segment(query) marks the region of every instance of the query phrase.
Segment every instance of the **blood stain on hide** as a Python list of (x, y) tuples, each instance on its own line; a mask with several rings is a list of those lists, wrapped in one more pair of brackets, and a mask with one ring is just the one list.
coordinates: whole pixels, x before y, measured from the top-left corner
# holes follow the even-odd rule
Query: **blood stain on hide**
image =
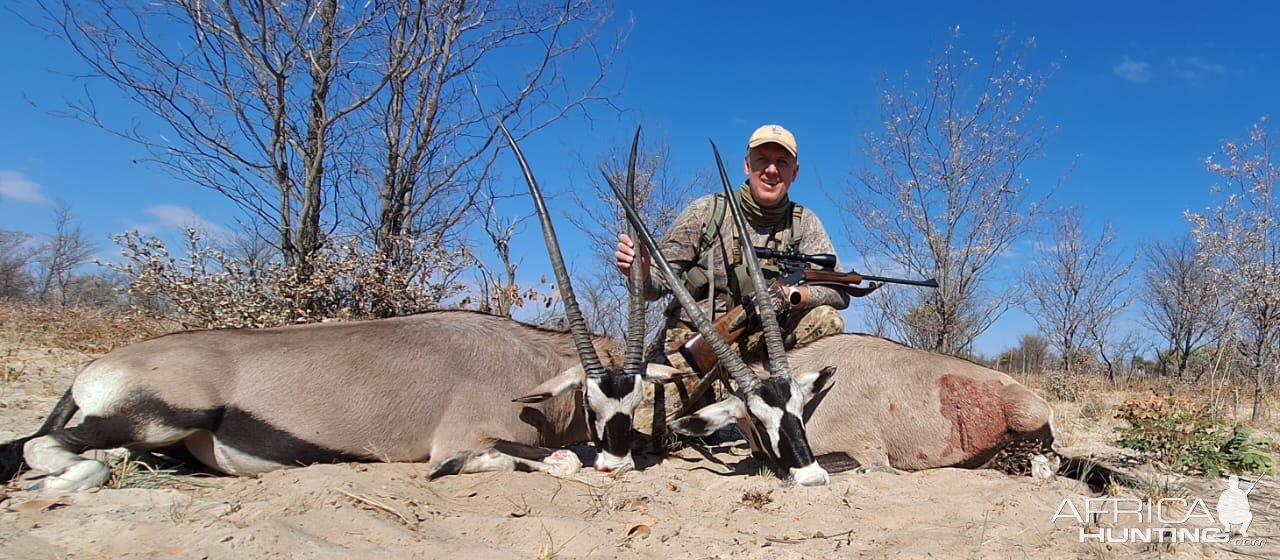
[(973, 464), (985, 461), (990, 452), (998, 447), (1007, 437), (1008, 425), (1000, 392), (1003, 385), (997, 380), (982, 382), (960, 375), (944, 375), (939, 380), (940, 412), (952, 425), (943, 454), (948, 455), (959, 450), (962, 456), (961, 466), (978, 466)]

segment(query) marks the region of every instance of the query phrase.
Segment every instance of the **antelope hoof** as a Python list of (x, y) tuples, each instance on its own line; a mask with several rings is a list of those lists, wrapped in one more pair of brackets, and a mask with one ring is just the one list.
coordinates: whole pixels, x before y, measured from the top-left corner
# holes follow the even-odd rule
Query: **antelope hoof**
[(46, 476), (25, 489), (28, 491), (43, 493), (77, 492), (96, 489), (102, 486), (110, 477), (110, 469), (104, 464), (97, 461), (87, 460), (76, 463), (57, 475)]
[(829, 484), (830, 480), (827, 471), (820, 466), (816, 462), (808, 466), (792, 470), (792, 478), (799, 486), (820, 486)]
[(546, 457), (544, 461), (548, 466), (548, 472), (553, 475), (558, 476), (568, 476), (576, 473), (581, 469), (582, 464), (576, 453), (568, 450), (557, 450)]

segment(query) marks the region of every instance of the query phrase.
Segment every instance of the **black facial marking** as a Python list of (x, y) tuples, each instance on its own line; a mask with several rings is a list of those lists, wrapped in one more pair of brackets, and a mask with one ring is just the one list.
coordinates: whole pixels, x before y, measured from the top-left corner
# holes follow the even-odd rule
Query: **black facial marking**
[(629, 415), (621, 414), (615, 414), (606, 422), (603, 440), (600, 444), (603, 450), (615, 456), (621, 457), (630, 452), (632, 419)]
[(808, 444), (804, 426), (800, 419), (789, 413), (782, 417), (780, 432), (779, 459), (780, 466), (787, 468), (797, 468), (809, 465), (814, 462), (812, 451)]
[(636, 387), (636, 374), (617, 374), (613, 375), (593, 376), (593, 381), (595, 381), (601, 391), (606, 397), (616, 400), (620, 400), (629, 395)]
[(753, 432), (757, 447), (765, 453), (771, 462), (777, 463), (778, 459), (775, 455), (773, 449), (771, 436), (765, 426), (751, 414), (750, 418), (754, 428)]
[(760, 398), (767, 404), (772, 407), (785, 410), (791, 396), (791, 384), (789, 380), (778, 378), (771, 378), (761, 384), (759, 394)]
[(783, 412), (778, 437), (778, 457), (772, 457), (774, 453), (771, 443), (771, 436), (752, 414), (752, 420), (755, 425), (761, 446), (776, 462), (780, 468), (795, 468), (811, 465), (814, 461), (812, 452), (808, 444), (803, 421), (786, 410), (791, 396), (792, 385), (788, 379), (772, 378), (761, 383), (756, 394), (765, 404)]
[(587, 424), (591, 440), (599, 445), (602, 435), (597, 432), (597, 417), (596, 413), (589, 404), (583, 408), (585, 408)]
[[(624, 456), (630, 451), (633, 420), (630, 414), (616, 413), (605, 421), (604, 433), (598, 433), (597, 423), (599, 418), (595, 409), (600, 403), (588, 403), (586, 410), (592, 438), (600, 450), (616, 456)], [(591, 375), (589, 380), (607, 399), (620, 402), (632, 394), (639, 386), (636, 374), (616, 373), (601, 375)]]

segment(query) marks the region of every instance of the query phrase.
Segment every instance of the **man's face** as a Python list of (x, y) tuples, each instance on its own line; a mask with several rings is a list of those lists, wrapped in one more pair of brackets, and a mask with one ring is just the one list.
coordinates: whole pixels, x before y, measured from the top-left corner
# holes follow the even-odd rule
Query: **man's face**
[(750, 150), (744, 162), (744, 170), (747, 176), (751, 194), (758, 205), (765, 208), (775, 207), (782, 201), (798, 174), (799, 166), (795, 158), (783, 147), (775, 143), (767, 143)]

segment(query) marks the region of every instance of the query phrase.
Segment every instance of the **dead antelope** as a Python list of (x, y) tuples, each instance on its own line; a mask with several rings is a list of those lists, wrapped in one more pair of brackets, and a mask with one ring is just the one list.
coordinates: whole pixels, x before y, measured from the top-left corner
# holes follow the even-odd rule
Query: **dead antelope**
[[(295, 326), (270, 329), (199, 331), (166, 335), (114, 351), (86, 365), (36, 434), (0, 445), (0, 481), (13, 478), (24, 463), (46, 475), (32, 488), (57, 492), (98, 487), (110, 476), (107, 465), (78, 455), (88, 450), (123, 447), (140, 450), (182, 447), (207, 467), (231, 475), (249, 475), (312, 463), (358, 461), (428, 462), (432, 478), (450, 474), (511, 469), (571, 473), (582, 466), (575, 453), (552, 448), (592, 440), (597, 448), (595, 468), (605, 471), (632, 467), (631, 430), (633, 413), (643, 397), (642, 380), (664, 381), (674, 369), (644, 364), (641, 349), (644, 327), (640, 296), (632, 296), (632, 327), (624, 357), (607, 338), (590, 335), (579, 311), (541, 197), (536, 198), (571, 329), (569, 333), (542, 329), (502, 318), (464, 311), (435, 312), (394, 319)], [(581, 393), (582, 399), (551, 399)], [(81, 423), (67, 427), (79, 411)], [(519, 160), (530, 182), (527, 162)]]
[[(823, 464), (877, 469), (919, 470), (946, 467), (976, 468), (984, 466), (998, 452), (1016, 442), (1032, 441), (1043, 451), (1049, 451), (1053, 441), (1051, 408), (1044, 400), (1007, 375), (963, 359), (915, 349), (879, 337), (848, 333), (826, 337), (786, 354), (796, 369), (835, 366), (840, 372), (839, 382), (815, 388), (813, 400), (805, 407), (811, 447)], [(672, 430), (689, 435), (707, 435), (722, 427), (744, 420), (747, 412), (737, 403), (722, 401), (672, 423)]]
[[(626, 407), (612, 398), (619, 392), (607, 387), (593, 388), (586, 397), (587, 415), (579, 399), (550, 399), (570, 392), (584, 377), (579, 355), (581, 343), (613, 365), (621, 357), (610, 340), (601, 336), (576, 340), (567, 333), (522, 324), (509, 319), (466, 311), (440, 311), (393, 319), (302, 325), (268, 329), (199, 331), (170, 334), (113, 351), (86, 366), (36, 434), (0, 446), (0, 480), (9, 480), (20, 467), (23, 448), (27, 466), (47, 474), (34, 488), (58, 491), (87, 489), (103, 484), (110, 472), (104, 463), (79, 457), (85, 450), (124, 447), (141, 451), (182, 445), (198, 461), (220, 473), (246, 475), (321, 462), (371, 461), (428, 462), (432, 478), (449, 474), (509, 469), (573, 473), (582, 465), (571, 451), (550, 449), (593, 439), (585, 417), (608, 418)], [(630, 439), (608, 429), (597, 431), (597, 467), (616, 468), (629, 460)], [(67, 427), (78, 409), (83, 417), (78, 425)], [(524, 403), (546, 402), (540, 405), (511, 405), (512, 398)]]

